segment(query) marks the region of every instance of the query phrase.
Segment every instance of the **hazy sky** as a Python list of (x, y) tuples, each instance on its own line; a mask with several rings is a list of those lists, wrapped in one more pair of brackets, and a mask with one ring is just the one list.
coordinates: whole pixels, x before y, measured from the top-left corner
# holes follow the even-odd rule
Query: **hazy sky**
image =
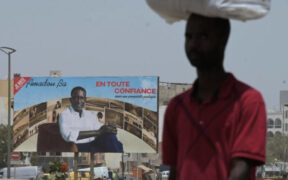
[[(185, 25), (184, 21), (169, 25), (149, 8), (144, 0), (30, 0), (11, 0), (1, 2), (0, 11), (0, 46), (8, 46), (18, 50), (12, 56), (12, 73), (19, 72), (23, 76), (48, 76), (50, 70), (61, 70), (63, 76), (132, 76), (153, 75), (160, 76), (160, 81), (171, 82), (192, 83), (196, 77), (195, 71), (187, 61), (184, 51), (184, 31)], [(234, 73), (237, 78), (248, 83), (262, 92), (268, 108), (279, 109), (279, 90), (288, 90), (288, 19), (288, 0), (274, 0), (269, 14), (264, 18), (247, 22), (232, 21), (232, 32), (226, 53), (225, 64), (226, 70)], [(7, 75), (7, 55), (0, 51), (0, 78), (4, 79)]]

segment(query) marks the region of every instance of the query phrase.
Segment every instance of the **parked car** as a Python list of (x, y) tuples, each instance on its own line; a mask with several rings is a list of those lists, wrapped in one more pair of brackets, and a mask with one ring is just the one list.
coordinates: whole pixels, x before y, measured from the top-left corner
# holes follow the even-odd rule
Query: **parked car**
[(162, 171), (161, 174), (162, 174), (162, 178), (168, 178), (169, 176), (170, 171)]
[[(40, 167), (34, 166), (25, 166), (23, 167), (11, 167), (10, 170), (10, 178), (13, 179), (31, 179), (40, 180), (42, 175), (43, 175), (43, 172), (42, 172)], [(4, 168), (0, 170), (0, 177), (2, 174), (2, 178), (7, 178), (7, 168)]]
[[(108, 172), (108, 168), (106, 167), (94, 167), (94, 178), (102, 178), (104, 177), (108, 178), (109, 177)], [(90, 172), (90, 168), (81, 168), (83, 169), (79, 169), (78, 172)]]

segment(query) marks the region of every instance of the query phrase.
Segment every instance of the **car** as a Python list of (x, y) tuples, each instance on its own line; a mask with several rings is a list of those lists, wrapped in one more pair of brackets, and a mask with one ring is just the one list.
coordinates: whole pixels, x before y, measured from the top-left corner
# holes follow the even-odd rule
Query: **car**
[[(94, 175), (95, 177), (93, 178), (99, 178), (108, 177), (108, 168), (106, 167), (94, 167)], [(90, 172), (90, 168), (84, 168), (77, 170), (81, 173), (82, 172)], [(89, 176), (90, 178), (90, 175)]]
[(170, 171), (162, 171), (161, 173), (163, 178), (168, 178), (169, 176)]
[[(10, 178), (15, 179), (33, 179), (38, 180), (43, 174), (40, 167), (34, 166), (26, 166), (22, 167), (11, 167), (10, 170)], [(4, 168), (0, 170), (0, 174), (2, 174), (2, 178), (7, 178), (7, 168)]]

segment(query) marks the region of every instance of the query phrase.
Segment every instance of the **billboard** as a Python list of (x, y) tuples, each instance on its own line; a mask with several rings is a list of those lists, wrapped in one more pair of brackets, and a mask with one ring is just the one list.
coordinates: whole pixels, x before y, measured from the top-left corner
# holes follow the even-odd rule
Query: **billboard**
[(18, 77), (14, 79), (14, 96), (13, 145), (14, 151), (37, 152), (103, 152), (152, 153), (157, 152), (158, 146), (158, 89), (159, 77)]

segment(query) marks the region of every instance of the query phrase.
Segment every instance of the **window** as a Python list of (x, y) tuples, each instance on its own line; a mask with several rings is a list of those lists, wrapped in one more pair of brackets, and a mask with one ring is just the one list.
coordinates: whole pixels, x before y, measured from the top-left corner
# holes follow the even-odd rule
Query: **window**
[(50, 156), (61, 156), (61, 152), (50, 152)]
[(46, 152), (41, 152), (37, 154), (40, 156), (46, 156)]
[(268, 138), (272, 138), (274, 136), (273, 132), (269, 131), (268, 130), (267, 136)]
[(288, 110), (286, 110), (285, 113), (285, 119), (287, 119), (288, 117)]
[(278, 117), (275, 122), (275, 128), (281, 128), (282, 127), (282, 123), (280, 119)]
[(277, 136), (280, 136), (282, 133), (278, 131), (274, 134)]
[(274, 121), (273, 120), (269, 118), (268, 121), (268, 128), (274, 128)]

